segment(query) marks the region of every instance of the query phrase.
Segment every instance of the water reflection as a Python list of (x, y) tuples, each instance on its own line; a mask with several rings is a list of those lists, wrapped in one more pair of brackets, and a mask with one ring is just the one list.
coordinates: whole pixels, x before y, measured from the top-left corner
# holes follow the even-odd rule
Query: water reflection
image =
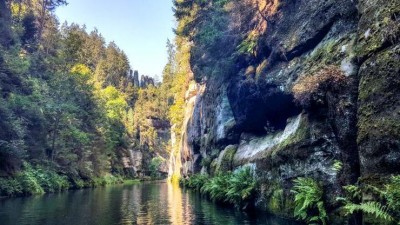
[(165, 182), (115, 186), (88, 190), (80, 190), (57, 194), (23, 198), (0, 199), (0, 225), (104, 225), (122, 224), (120, 225), (165, 224), (179, 225), (186, 224), (204, 224), (208, 225), (219, 224), (227, 225), (246, 224), (289, 225), (293, 223), (272, 217), (264, 214), (250, 215), (228, 208), (221, 207), (205, 199), (193, 192), (180, 189), (178, 185)]

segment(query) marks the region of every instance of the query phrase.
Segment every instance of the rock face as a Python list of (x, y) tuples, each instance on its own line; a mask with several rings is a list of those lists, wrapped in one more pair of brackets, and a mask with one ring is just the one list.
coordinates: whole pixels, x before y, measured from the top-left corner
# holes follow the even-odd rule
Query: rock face
[(136, 70), (135, 70), (133, 75), (134, 85), (135, 87), (139, 87), (140, 86), (139, 77), (139, 72)]
[[(268, 24), (259, 36), (256, 56), (247, 56), (230, 63), (223, 63), (235, 49), (238, 42), (232, 41), (231, 45), (225, 43), (223, 53), (194, 44), (192, 51), (191, 65), (197, 84), (187, 92), (187, 112), (183, 129), (180, 160), (182, 174), (203, 172), (212, 174), (218, 171), (230, 170), (245, 165), (252, 165), (261, 184), (257, 206), (283, 216), (292, 217), (293, 207), (290, 190), (294, 178), (307, 176), (321, 181), (327, 191), (330, 212), (336, 208), (335, 198), (342, 193), (342, 186), (356, 182), (359, 178), (382, 177), (400, 172), (400, 0), (361, 0), (357, 2), (348, 0), (282, 1), (272, 12), (260, 10), (261, 17), (257, 19)], [(305, 104), (296, 103), (292, 89), (302, 77), (311, 77), (323, 70), (325, 66), (333, 66), (341, 71), (344, 81), (340, 84), (333, 82), (317, 85)], [(228, 10), (225, 20), (233, 21), (233, 13)], [(343, 166), (339, 169), (335, 168), (334, 164), (340, 162)], [(312, 90), (311, 84), (304, 84), (307, 89)], [(276, 202), (277, 194), (283, 201)], [(341, 225), (345, 221), (336, 221)]]
[(154, 87), (155, 82), (154, 84), (154, 80), (153, 78), (148, 76), (142, 75), (140, 81), (140, 86), (141, 88), (145, 88), (150, 85), (153, 85)]
[[(168, 160), (169, 155), (165, 149), (170, 140), (171, 134), (171, 129), (169, 121), (158, 118), (154, 118), (150, 117), (145, 120), (145, 125), (143, 131), (138, 127), (137, 137), (132, 138), (133, 142), (124, 155), (122, 159), (125, 173), (130, 176), (136, 178), (143, 178), (151, 176), (155, 178), (166, 178), (168, 171)], [(160, 159), (160, 165), (155, 166), (157, 171), (152, 171), (155, 169), (150, 167), (155, 159)], [(148, 137), (148, 131), (154, 131), (155, 136), (150, 139)], [(157, 177), (153, 176), (157, 175)]]
[(129, 70), (128, 74), (127, 76), (131, 79), (132, 83), (135, 87), (145, 88), (149, 86), (150, 85), (155, 85), (154, 78), (145, 75), (141, 75), (140, 80), (139, 79), (139, 73), (136, 69), (135, 71)]

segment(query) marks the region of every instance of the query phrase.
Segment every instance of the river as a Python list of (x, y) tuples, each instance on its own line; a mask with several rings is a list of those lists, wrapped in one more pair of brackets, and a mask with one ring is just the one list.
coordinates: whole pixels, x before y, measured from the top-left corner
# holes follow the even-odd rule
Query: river
[(283, 225), (290, 225), (295, 224), (263, 213), (257, 213), (250, 215), (228, 207), (219, 206), (196, 193), (189, 190), (182, 190), (178, 185), (174, 185), (167, 182), (152, 182), (138, 184), (109, 186), (100, 188), (71, 191), (57, 194), (48, 194), (40, 196), (0, 199), (0, 225), (118, 225), (145, 224), (172, 224), (176, 225), (191, 224), (213, 224), (217, 225), (252, 224)]

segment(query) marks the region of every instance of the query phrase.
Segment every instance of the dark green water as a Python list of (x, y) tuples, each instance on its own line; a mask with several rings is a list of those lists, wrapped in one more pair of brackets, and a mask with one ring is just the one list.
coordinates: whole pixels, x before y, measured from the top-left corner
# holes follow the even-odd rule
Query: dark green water
[(227, 207), (219, 206), (193, 192), (183, 190), (176, 186), (165, 182), (147, 183), (142, 184), (113, 186), (88, 190), (69, 191), (64, 193), (22, 198), (0, 199), (0, 225), (78, 225), (151, 224), (214, 224), (218, 225), (249, 224), (288, 225), (295, 224), (260, 213), (253, 215), (249, 215)]

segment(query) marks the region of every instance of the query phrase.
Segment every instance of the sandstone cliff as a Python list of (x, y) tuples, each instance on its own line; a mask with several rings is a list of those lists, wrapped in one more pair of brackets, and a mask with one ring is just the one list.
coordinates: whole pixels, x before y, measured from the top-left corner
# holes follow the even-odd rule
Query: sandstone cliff
[[(192, 43), (190, 63), (195, 79), (187, 90), (185, 116), (178, 156), (172, 155), (172, 171), (179, 171), (183, 176), (201, 172), (211, 174), (248, 165), (253, 167), (261, 184), (257, 206), (283, 216), (291, 217), (293, 204), (290, 199), (293, 178), (307, 176), (323, 182), (329, 204), (329, 210), (334, 212), (336, 207), (335, 198), (342, 193), (342, 186), (354, 183), (358, 180), (365, 182), (375, 182), (389, 175), (400, 173), (400, 21), (400, 2), (396, 0), (332, 0), (288, 1), (278, 0), (246, 1), (228, 1), (224, 4), (204, 5), (197, 15), (194, 31), (188, 35)], [(207, 30), (207, 36), (197, 30)], [(277, 202), (277, 194), (282, 201)], [(336, 169), (335, 164), (343, 165)]]

